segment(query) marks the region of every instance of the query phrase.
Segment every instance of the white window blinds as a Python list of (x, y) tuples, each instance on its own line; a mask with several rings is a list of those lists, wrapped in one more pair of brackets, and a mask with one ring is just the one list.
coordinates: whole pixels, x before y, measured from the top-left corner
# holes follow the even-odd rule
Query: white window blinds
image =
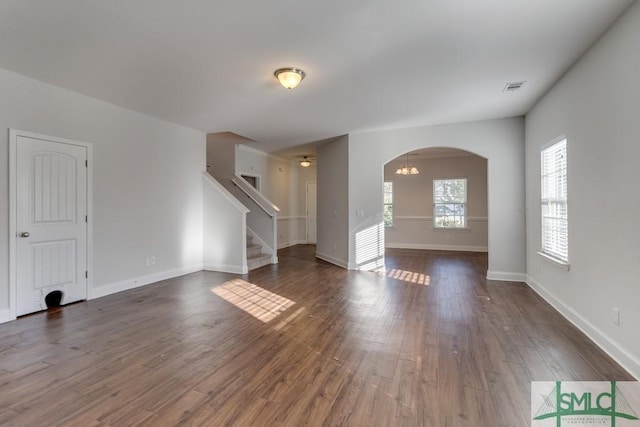
[(542, 252), (563, 262), (568, 262), (568, 227), (567, 204), (567, 141), (564, 139), (542, 150), (541, 155), (541, 197), (542, 241)]

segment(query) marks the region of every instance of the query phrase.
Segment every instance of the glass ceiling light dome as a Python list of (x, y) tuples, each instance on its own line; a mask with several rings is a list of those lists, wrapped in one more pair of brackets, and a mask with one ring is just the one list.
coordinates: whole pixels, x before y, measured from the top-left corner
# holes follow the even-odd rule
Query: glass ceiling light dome
[(305, 76), (304, 71), (298, 68), (292, 67), (288, 67), (284, 68), (281, 68), (275, 71), (274, 74), (282, 86), (288, 89), (292, 89), (298, 86)]

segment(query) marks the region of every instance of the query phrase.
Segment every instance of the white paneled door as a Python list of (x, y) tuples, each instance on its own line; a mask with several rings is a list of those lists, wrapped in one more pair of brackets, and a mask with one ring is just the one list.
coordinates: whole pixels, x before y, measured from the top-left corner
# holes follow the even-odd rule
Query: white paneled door
[(87, 147), (32, 137), (17, 135), (16, 146), (16, 316), (46, 309), (45, 298), (51, 291), (62, 291), (62, 304), (87, 299)]
[(306, 217), (307, 239), (307, 243), (311, 243), (315, 244), (317, 241), (317, 182), (307, 182), (306, 187)]

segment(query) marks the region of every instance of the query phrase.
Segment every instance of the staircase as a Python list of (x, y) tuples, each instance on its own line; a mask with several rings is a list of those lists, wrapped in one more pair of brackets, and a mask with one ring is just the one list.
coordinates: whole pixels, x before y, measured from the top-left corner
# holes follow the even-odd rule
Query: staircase
[(253, 236), (247, 235), (246, 241), (247, 243), (247, 267), (249, 271), (253, 270), (268, 264), (272, 264), (272, 257), (270, 254), (266, 254), (262, 253), (262, 245), (253, 242)]

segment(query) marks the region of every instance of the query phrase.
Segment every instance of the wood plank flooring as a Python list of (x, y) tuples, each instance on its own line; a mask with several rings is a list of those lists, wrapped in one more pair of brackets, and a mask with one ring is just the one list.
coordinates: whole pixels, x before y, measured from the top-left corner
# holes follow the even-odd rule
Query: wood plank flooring
[(246, 276), (209, 272), (200, 272), (107, 297), (21, 318), (0, 326), (0, 424), (12, 426), (121, 426), (133, 425), (274, 426), (526, 426), (530, 424), (530, 380), (634, 380), (629, 375), (524, 284), (485, 280), (487, 254), (407, 250), (388, 250), (386, 272), (351, 272), (314, 259), (315, 246), (300, 245), (279, 251), (280, 264), (257, 269)]

